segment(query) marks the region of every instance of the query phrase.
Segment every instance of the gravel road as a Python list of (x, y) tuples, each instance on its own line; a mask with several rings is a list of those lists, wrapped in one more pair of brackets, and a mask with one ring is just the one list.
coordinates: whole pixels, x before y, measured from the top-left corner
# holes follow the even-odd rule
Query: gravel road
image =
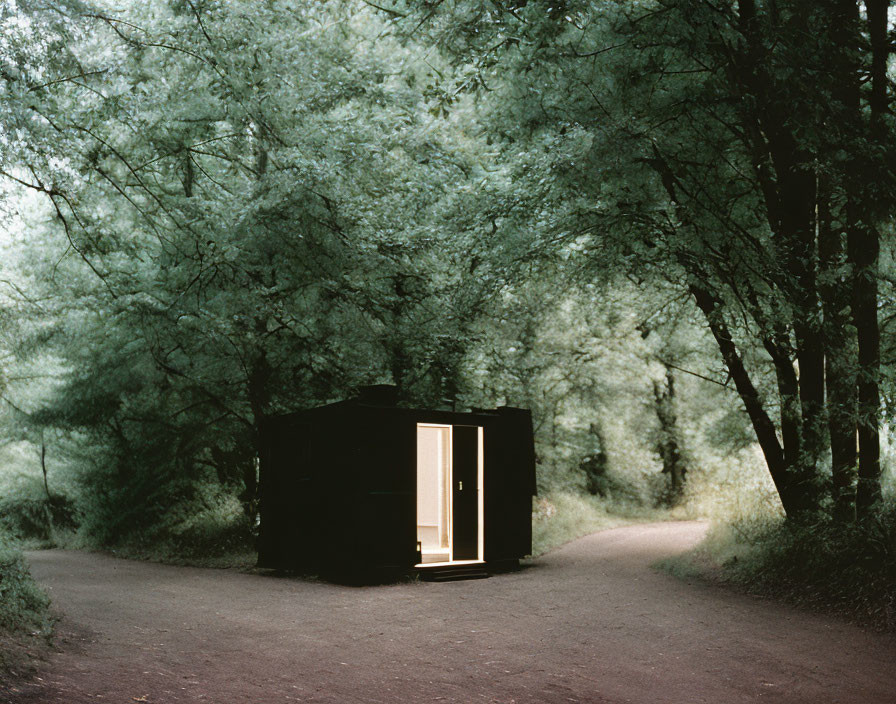
[(0, 700), (20, 704), (79, 704), (89, 702), (169, 704), (191, 702), (272, 704), (281, 702), (384, 703), (428, 702), (491, 703), (630, 702), (656, 704), (735, 704), (740, 702), (882, 704), (896, 703), (896, 638), (865, 631), (843, 622), (701, 584), (684, 582), (650, 568), (651, 562), (694, 546), (706, 529), (700, 523), (666, 523), (626, 527), (590, 535), (538, 559), (521, 572), (480, 580), (449, 583), (414, 583), (360, 588), (230, 571), (159, 565), (82, 552), (52, 551), (29, 553), (33, 572), (63, 614), (61, 651), (52, 655), (31, 683), (0, 691)]

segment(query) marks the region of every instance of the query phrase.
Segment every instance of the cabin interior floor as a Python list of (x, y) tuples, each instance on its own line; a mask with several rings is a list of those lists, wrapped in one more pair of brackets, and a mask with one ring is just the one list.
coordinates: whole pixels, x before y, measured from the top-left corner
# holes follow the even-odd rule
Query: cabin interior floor
[(447, 550), (443, 552), (428, 552), (423, 554), (421, 564), (434, 563), (442, 563), (449, 562), (449, 553)]

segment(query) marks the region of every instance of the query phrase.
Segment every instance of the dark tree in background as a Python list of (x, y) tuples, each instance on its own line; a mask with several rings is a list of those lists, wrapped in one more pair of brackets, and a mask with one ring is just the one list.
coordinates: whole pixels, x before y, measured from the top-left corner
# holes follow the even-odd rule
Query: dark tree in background
[(663, 503), (669, 506), (677, 505), (684, 496), (687, 468), (682, 454), (675, 399), (675, 379), (672, 367), (666, 364), (664, 380), (653, 380), (653, 387), (655, 410), (659, 424), (656, 446), (663, 464), (662, 473), (668, 477), (668, 489), (661, 498)]

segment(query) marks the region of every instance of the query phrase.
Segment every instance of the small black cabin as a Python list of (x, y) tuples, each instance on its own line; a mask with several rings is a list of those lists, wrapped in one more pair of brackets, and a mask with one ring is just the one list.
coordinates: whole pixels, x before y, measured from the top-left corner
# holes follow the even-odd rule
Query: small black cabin
[(507, 407), (464, 413), (400, 408), (391, 403), (391, 387), (369, 387), (357, 398), (269, 419), (261, 444), (259, 565), (263, 567), (349, 574), (480, 563), (491, 569), (511, 567), (532, 550), (531, 511), (535, 485), (535, 464), (531, 413), (527, 410)]

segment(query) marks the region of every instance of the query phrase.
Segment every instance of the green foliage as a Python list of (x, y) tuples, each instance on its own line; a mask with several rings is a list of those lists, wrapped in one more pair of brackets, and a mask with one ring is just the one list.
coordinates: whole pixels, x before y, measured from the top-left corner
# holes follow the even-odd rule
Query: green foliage
[[(789, 513), (830, 510), (828, 496), (843, 514), (854, 510), (856, 461), (846, 449), (857, 425), (865, 427), (859, 509), (875, 501), (878, 474), (873, 434), (880, 421), (877, 384), (888, 377), (876, 350), (877, 309), (878, 243), (892, 247), (894, 129), (886, 105), (891, 99), (884, 74), (873, 79), (885, 105), (876, 107), (863, 87), (869, 70), (888, 48), (870, 41), (882, 19), (859, 22), (859, 6), (792, 0), (779, 4), (674, 1), (657, 3), (570, 2), (548, 9), (536, 2), (513, 8), (478, 2), (452, 3), (430, 11), (432, 34), (477, 80), (463, 83), (478, 99), (477, 119), (491, 132), (505, 172), (493, 182), (500, 222), (517, 233), (503, 233), (502, 244), (519, 257), (554, 257), (599, 278), (607, 272), (626, 272), (634, 279), (672, 287), (699, 304), (739, 391)], [(850, 213), (875, 212), (882, 226), (859, 227)], [(838, 424), (831, 444), (825, 436), (826, 415)], [(825, 456), (834, 444), (833, 481), (826, 471)], [(863, 389), (859, 414), (850, 409), (859, 386)], [(825, 357), (837, 371), (824, 377)]]
[(51, 546), (69, 543), (78, 527), (81, 515), (80, 499), (70, 472), (54, 470), (49, 479), (53, 487), (49, 498), (41, 474), (39, 459), (39, 450), (26, 441), (18, 441), (0, 448), (0, 528), (8, 537), (31, 547)]
[[(741, 401), (754, 398), (771, 429), (765, 447), (786, 445), (787, 462), (811, 465), (818, 486), (830, 489), (832, 472), (825, 451), (803, 462), (803, 420), (824, 417), (794, 386), (808, 380), (804, 322), (816, 326), (824, 285), (841, 290), (856, 276), (842, 251), (854, 192), (845, 167), (886, 155), (837, 111), (839, 59), (822, 4), (790, 0), (783, 7), (805, 13), (807, 23), (777, 23), (767, 5), (753, 35), (737, 3), (669, 2), (447, 3), (389, 2), (390, 13), (362, 1), (66, 2), (51, 6), (14, 0), (0, 7), (2, 225), (15, 234), (4, 244), (0, 307), (5, 441), (49, 450), (48, 473), (22, 457), (4, 464), (0, 478), (2, 518), (18, 537), (60, 542), (61, 531), (78, 530), (75, 540), (151, 557), (200, 559), (250, 551), (257, 512), (257, 452), (267, 416), (350, 396), (363, 383), (395, 382), (403, 404), (457, 408), (514, 405), (533, 409), (541, 502), (535, 515), (538, 549), (684, 497), (675, 514), (733, 518), (781, 513)], [(805, 244), (775, 216), (775, 203), (803, 202), (785, 188), (807, 177), (814, 184), (830, 176), (838, 253), (824, 270), (807, 271), (821, 243)], [(885, 227), (880, 281), (884, 355), (893, 356), (892, 238)], [(718, 340), (731, 340), (755, 394), (733, 389), (731, 358), (720, 359)], [(670, 489), (671, 457), (688, 472), (685, 488)], [(880, 377), (886, 410), (893, 418), (893, 378)], [(850, 342), (831, 357), (854, 375)], [(695, 290), (713, 299), (699, 310)]]
[(709, 451), (704, 446), (699, 448), (697, 470), (689, 479), (685, 509), (689, 517), (711, 520), (715, 523), (737, 522), (753, 518), (775, 520), (782, 516), (782, 508), (777, 493), (757, 448), (753, 446), (742, 452), (727, 454)]
[(39, 545), (53, 545), (60, 531), (72, 531), (77, 528), (77, 512), (69, 499), (57, 495), (50, 504), (45, 496), (35, 496), (33, 492), (5, 495), (0, 501), (0, 526), (18, 541), (35, 541)]
[(134, 463), (129, 467), (130, 475), (124, 478), (117, 476), (120, 467), (108, 462), (84, 472), (83, 483), (90, 498), (85, 501), (84, 518), (79, 529), (79, 538), (92, 545), (119, 549), (136, 556), (167, 558), (175, 556), (208, 559), (219, 555), (242, 554), (253, 548), (253, 518), (246, 513), (235, 491), (219, 483), (214, 473), (209, 470), (200, 475), (186, 472), (180, 475), (167, 475), (149, 463)]
[[(461, 136), (429, 112), (420, 86), (440, 61), (400, 42), (369, 7), (361, 3), (226, 3), (192, 8), (160, 0), (127, 6), (124, 16), (78, 5), (53, 23), (40, 8), (32, 8), (34, 26), (49, 22), (65, 52), (53, 69), (61, 74), (77, 65), (78, 80), (46, 80), (22, 70), (23, 89), (39, 95), (38, 118), (19, 124), (21, 135), (9, 151), (23, 172), (8, 179), (43, 199), (20, 212), (21, 233), (7, 305), (23, 314), (9, 342), (18, 378), (37, 354), (54, 373), (46, 384), (16, 383), (9, 390), (29, 427), (65, 433), (76, 446), (72, 470), (84, 504), (83, 538), (106, 545), (155, 540), (184, 543), (186, 516), (216, 514), (223, 533), (238, 531), (249, 541), (257, 509), (255, 461), (259, 431), (267, 415), (345, 397), (360, 384), (391, 380), (401, 386), (405, 399), (434, 403), (457, 394), (454, 370), (464, 336), (449, 295), (456, 277), (439, 253), (446, 233), (430, 221), (430, 211), (452, 213), (451, 186), (465, 180), (471, 169)], [(218, 490), (238, 500), (246, 517), (236, 520)], [(13, 64), (26, 60), (10, 49)]]
[[(17, 355), (12, 369), (24, 380), (36, 353), (53, 379), (11, 385), (31, 442), (41, 430), (54, 431), (53, 449), (67, 442), (71, 461), (60, 472), (71, 478), (83, 520), (78, 536), (90, 544), (167, 552), (229, 542), (202, 535), (190, 517), (201, 514), (212, 522), (211, 535), (233, 535), (240, 546), (250, 541), (257, 506), (255, 457), (259, 430), (266, 415), (344, 397), (360, 384), (392, 380), (407, 404), (466, 406), (520, 405), (535, 410), (541, 489), (579, 492), (585, 486), (581, 460), (599, 447), (609, 459), (601, 489), (618, 504), (653, 503), (656, 452), (631, 426), (650, 430), (657, 420), (642, 398), (657, 371), (637, 326), (643, 315), (619, 310), (637, 291), (626, 285), (596, 287), (560, 257), (549, 257), (521, 278), (517, 260), (532, 221), (519, 187), (496, 159), (505, 150), (477, 128), (478, 112), (466, 89), (447, 102), (434, 84), (453, 73), (449, 60), (409, 39), (365, 4), (237, 3), (203, 6), (199, 16), (176, 3), (158, 0), (115, 14), (75, 10), (53, 26), (84, 77), (32, 87), (55, 126), (23, 124), (35, 134), (17, 147), (28, 185), (46, 204), (20, 213), (25, 238), (14, 252), (14, 277), (30, 295), (9, 291), (7, 305), (22, 314), (9, 346)], [(40, 507), (37, 495), (17, 505), (23, 532), (40, 532), (25, 519)], [(64, 130), (66, 143), (54, 151), (48, 130)], [(559, 276), (575, 284), (567, 291), (554, 285)], [(666, 305), (648, 296), (642, 308)]]
[[(255, 562), (254, 526), (236, 496), (215, 482), (184, 482), (164, 484), (164, 494), (151, 495), (148, 504), (151, 517), (137, 515), (134, 511), (127, 512), (133, 523), (125, 528), (117, 523), (120, 519), (120, 506), (104, 506), (90, 514), (90, 521), (83, 526), (82, 535), (92, 543), (113, 547), (116, 554), (136, 558), (215, 567), (252, 566)], [(118, 532), (110, 532), (102, 520), (105, 515), (116, 522)]]

